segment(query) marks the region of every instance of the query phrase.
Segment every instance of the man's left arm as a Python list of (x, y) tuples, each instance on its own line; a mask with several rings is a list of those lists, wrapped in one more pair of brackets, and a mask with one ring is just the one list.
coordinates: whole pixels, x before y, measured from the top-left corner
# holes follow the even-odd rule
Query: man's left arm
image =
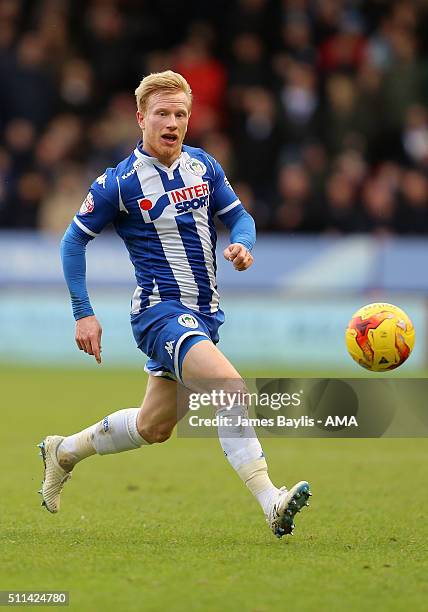
[(223, 252), (225, 259), (232, 262), (235, 269), (239, 271), (243, 271), (249, 268), (253, 262), (253, 257), (251, 253), (256, 241), (256, 232), (254, 220), (250, 214), (243, 208), (242, 204), (240, 204), (219, 217), (230, 231), (230, 243)]
[(211, 156), (207, 155), (208, 159), (214, 171), (214, 175), (212, 199), (213, 203), (213, 213), (217, 215), (230, 231), (230, 244), (223, 252), (225, 259), (232, 262), (236, 270), (243, 271), (249, 268), (253, 262), (253, 258), (251, 251), (254, 246), (256, 239), (256, 233), (255, 224), (253, 218), (244, 208), (238, 197), (229, 182), (220, 164)]

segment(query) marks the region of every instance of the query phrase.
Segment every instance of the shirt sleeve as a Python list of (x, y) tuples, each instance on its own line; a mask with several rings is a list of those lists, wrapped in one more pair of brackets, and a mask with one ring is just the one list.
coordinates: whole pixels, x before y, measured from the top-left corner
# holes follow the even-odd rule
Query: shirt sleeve
[(237, 206), (241, 205), (240, 200), (231, 186), (220, 164), (212, 157), (207, 155), (210, 164), (213, 170), (214, 175), (213, 180), (212, 198), (213, 214), (220, 217)]
[(230, 231), (230, 242), (243, 244), (248, 250), (252, 250), (256, 241), (256, 231), (254, 219), (244, 208), (241, 203), (240, 205), (230, 210), (220, 217), (222, 221)]
[(80, 208), (63, 237), (61, 244), (61, 256), (64, 275), (70, 294), (74, 318), (77, 320), (94, 314), (89, 298), (86, 285), (86, 259), (85, 255), (87, 243), (99, 234), (105, 226), (115, 219), (120, 210), (119, 188), (113, 170), (110, 168), (93, 182), (87, 195)]
[(110, 222), (114, 221), (120, 210), (118, 183), (112, 169), (108, 168), (105, 173), (96, 179), (92, 184), (86, 197), (72, 221), (72, 227), (79, 230), (80, 234), (85, 234), (91, 238), (96, 237)]
[(64, 275), (69, 291), (71, 299), (74, 318), (77, 320), (94, 314), (89, 298), (86, 285), (86, 265), (85, 252), (87, 243), (91, 240), (90, 236), (83, 232), (79, 232), (72, 223), (69, 227), (63, 237), (60, 250)]

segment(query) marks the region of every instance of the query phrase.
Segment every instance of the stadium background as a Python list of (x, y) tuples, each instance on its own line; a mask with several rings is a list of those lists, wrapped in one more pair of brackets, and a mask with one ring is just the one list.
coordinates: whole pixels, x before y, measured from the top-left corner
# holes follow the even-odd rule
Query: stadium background
[(265, 439), (273, 481), (282, 484), (310, 478), (314, 492), (312, 507), (299, 523), (293, 541), (274, 541), (253, 501), (231, 472), (214, 439), (178, 439), (138, 452), (94, 459), (80, 466), (66, 490), (61, 513), (53, 518), (40, 510), (36, 493), (41, 469), (34, 445), (48, 433), (70, 433), (121, 407), (139, 405), (146, 381), (129, 326), (129, 303), (134, 287), (131, 268), (119, 239), (108, 230), (88, 247), (88, 282), (93, 304), (104, 328), (102, 368), (75, 348), (73, 319), (59, 261), (59, 240), (95, 177), (127, 155), (139, 137), (135, 122), (133, 91), (144, 74), (171, 67), (185, 74), (194, 90), (195, 102), (187, 143), (206, 147), (219, 161), (257, 223), (259, 234), (252, 271), (238, 275), (219, 256), (219, 284), (227, 317), (220, 346), (247, 375), (365, 375), (346, 354), (343, 331), (351, 314), (364, 303), (386, 299), (403, 307), (414, 321), (417, 337), (414, 355), (390, 376), (418, 376), (426, 373), (428, 182), (428, 6), (426, 1), (264, 0), (168, 1), (106, 0), (0, 0), (0, 382), (2, 407), (0, 497), (2, 567), (0, 589), (69, 589), (73, 610), (119, 610), (283, 610), (291, 601), (294, 612), (426, 609), (427, 531), (426, 441), (422, 439), (344, 440)]
[[(425, 299), (428, 291), (426, 234), (428, 230), (428, 55), (423, 33), (428, 23), (427, 5), (423, 2), (267, 0), (217, 1), (214, 9), (209, 3), (186, 2), (186, 9), (163, 0), (153, 5), (133, 0), (84, 2), (4, 0), (0, 7), (0, 227), (0, 358), (9, 362), (72, 362), (87, 367), (88, 363), (73, 347), (73, 324), (57, 255), (60, 238), (94, 178), (129, 154), (139, 136), (135, 120), (133, 91), (143, 74), (171, 67), (183, 73), (193, 87), (195, 102), (187, 143), (206, 148), (221, 162), (246, 207), (255, 217), (259, 234), (255, 265), (250, 274), (236, 276), (220, 261), (219, 281), (229, 322), (222, 334), (223, 349), (236, 362), (256, 370), (260, 365), (349, 368), (342, 332), (351, 313), (368, 301), (395, 301), (408, 311), (418, 330), (414, 357), (406, 367), (420, 370), (426, 363)], [(141, 357), (135, 352), (127, 317), (128, 301), (134, 287), (130, 267), (116, 237), (108, 233), (88, 248), (90, 289), (97, 312), (105, 326), (105, 364), (138, 364)]]

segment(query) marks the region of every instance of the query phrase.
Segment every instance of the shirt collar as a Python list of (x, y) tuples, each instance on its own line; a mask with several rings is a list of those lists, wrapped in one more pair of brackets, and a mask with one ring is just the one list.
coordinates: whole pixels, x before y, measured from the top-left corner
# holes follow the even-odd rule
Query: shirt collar
[(181, 162), (183, 155), (183, 150), (179, 157), (174, 161), (172, 165), (168, 167), (161, 163), (158, 159), (154, 157), (149, 155), (143, 148), (143, 142), (141, 139), (134, 150), (134, 154), (136, 155), (138, 161), (143, 161), (148, 164), (153, 165), (162, 169), (168, 172), (175, 170)]

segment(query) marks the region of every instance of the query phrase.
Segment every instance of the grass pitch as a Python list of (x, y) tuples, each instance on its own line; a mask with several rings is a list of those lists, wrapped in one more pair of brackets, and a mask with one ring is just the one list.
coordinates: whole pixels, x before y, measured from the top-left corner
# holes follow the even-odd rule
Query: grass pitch
[(35, 446), (47, 433), (72, 433), (117, 409), (140, 404), (146, 378), (137, 370), (108, 370), (15, 369), (11, 367), (1, 369), (2, 408), (1, 447), (1, 553), (0, 590), (69, 590), (72, 611), (207, 610), (269, 612), (273, 610), (314, 611), (332, 610), (377, 611), (427, 610), (427, 516), (428, 488), (426, 484), (427, 442), (422, 439), (327, 440), (270, 439), (262, 441), (274, 483), (281, 485), (308, 478), (313, 492), (311, 506), (297, 517), (294, 537), (276, 540), (268, 529), (258, 506), (226, 462), (216, 439), (172, 439), (168, 443), (119, 455), (93, 458), (79, 465), (63, 493), (61, 514), (51, 515), (40, 506), (39, 490), (43, 467)]

